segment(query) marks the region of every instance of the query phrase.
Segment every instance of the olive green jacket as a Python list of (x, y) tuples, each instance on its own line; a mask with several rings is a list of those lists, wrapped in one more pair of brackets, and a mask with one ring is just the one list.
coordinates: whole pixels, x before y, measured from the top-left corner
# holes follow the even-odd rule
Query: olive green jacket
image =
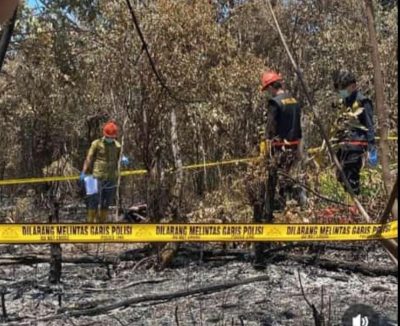
[(121, 146), (119, 142), (115, 140), (111, 143), (106, 142), (103, 137), (92, 142), (87, 155), (91, 157), (93, 164), (93, 176), (99, 179), (104, 180), (116, 181), (118, 176), (118, 161), (120, 156)]

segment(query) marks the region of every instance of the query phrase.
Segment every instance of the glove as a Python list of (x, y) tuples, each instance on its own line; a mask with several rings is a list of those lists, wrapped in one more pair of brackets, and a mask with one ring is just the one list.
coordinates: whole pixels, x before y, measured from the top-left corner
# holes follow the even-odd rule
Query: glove
[(263, 139), (262, 141), (261, 139), (259, 146), (260, 152), (260, 156), (265, 156), (269, 155), (269, 154), (271, 150), (271, 141), (269, 140)]
[(79, 179), (82, 183), (87, 175), (83, 172), (81, 172), (80, 175)]
[(368, 151), (368, 164), (372, 167), (376, 167), (378, 163), (378, 152), (376, 148), (374, 147)]
[(267, 152), (267, 145), (266, 140), (261, 140), (259, 146), (260, 156), (265, 156)]
[(127, 167), (128, 166), (130, 162), (129, 158), (124, 155), (123, 155), (121, 159), (121, 164), (123, 167)]

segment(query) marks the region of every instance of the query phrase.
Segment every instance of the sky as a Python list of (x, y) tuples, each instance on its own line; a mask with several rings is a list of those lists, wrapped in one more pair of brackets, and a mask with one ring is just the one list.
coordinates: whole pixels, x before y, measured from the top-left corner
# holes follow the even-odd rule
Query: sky
[(26, 0), (27, 3), (29, 7), (34, 8), (40, 7), (40, 1), (36, 0)]

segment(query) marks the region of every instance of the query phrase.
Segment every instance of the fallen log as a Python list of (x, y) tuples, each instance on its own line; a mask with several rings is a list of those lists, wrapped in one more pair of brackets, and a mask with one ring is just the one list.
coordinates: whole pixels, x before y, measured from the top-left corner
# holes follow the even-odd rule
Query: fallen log
[[(232, 249), (228, 250), (220, 249), (206, 249), (187, 247), (183, 247), (178, 254), (178, 258), (188, 257), (188, 259), (198, 258), (205, 262), (219, 260), (231, 260), (248, 261), (250, 258), (250, 251), (241, 249)], [(121, 261), (139, 261), (151, 254), (151, 248), (141, 248), (124, 252), (116, 256), (104, 256), (100, 257), (94, 256), (72, 257), (66, 256), (62, 257), (62, 263), (79, 264), (90, 264), (111, 265), (116, 264)], [(298, 243), (292, 243), (279, 246), (264, 251), (265, 256), (269, 256), (278, 252), (304, 248), (316, 251), (321, 250), (356, 251), (366, 248), (361, 246), (352, 244), (335, 244), (313, 243), (300, 242)], [(16, 265), (20, 264), (31, 265), (42, 263), (49, 263), (50, 259), (46, 256), (40, 255), (10, 256), (0, 256), (0, 261), (2, 265)]]
[[(328, 243), (302, 242), (292, 243), (286, 244), (268, 249), (264, 251), (265, 256), (266, 255), (281, 251), (285, 251), (298, 248), (304, 248), (316, 250), (323, 249), (327, 250), (350, 251), (356, 251), (367, 248), (364, 246), (352, 244)], [(208, 257), (228, 256), (234, 256), (240, 259), (244, 259), (250, 254), (250, 250), (236, 249), (203, 249), (199, 248), (183, 247), (179, 254), (186, 255), (190, 255), (197, 254), (202, 256), (206, 261)]]
[[(85, 256), (76, 258), (74, 257), (62, 257), (62, 263), (81, 264), (98, 264), (109, 265), (115, 264), (120, 261), (132, 261), (139, 260), (143, 258), (151, 252), (150, 249), (143, 248), (126, 251), (116, 256), (106, 256), (102, 257), (92, 256)], [(2, 265), (19, 265), (17, 264), (32, 265), (42, 263), (50, 263), (50, 259), (46, 256), (40, 255), (27, 255), (23, 256), (0, 256), (0, 261)]]
[(156, 284), (168, 281), (169, 279), (156, 279), (152, 280), (145, 280), (132, 282), (122, 287), (118, 288), (81, 288), (80, 290), (84, 291), (93, 292), (115, 292), (127, 289), (138, 285), (147, 284)]
[[(273, 263), (278, 263), (284, 261), (294, 261), (298, 263), (316, 266), (329, 270), (338, 271), (339, 269), (369, 276), (397, 276), (397, 267), (375, 267), (365, 263), (359, 262), (354, 262), (342, 261), (335, 259), (331, 259), (320, 255), (279, 253), (279, 249), (282, 251), (292, 249), (293, 247), (282, 246), (282, 247), (273, 248), (265, 251), (265, 255), (268, 262)], [(249, 261), (249, 252), (240, 250), (226, 251), (219, 250), (217, 251), (208, 251), (204, 253), (203, 262), (219, 260), (226, 261)], [(7, 265), (26, 264), (30, 265), (40, 263), (49, 263), (51, 259), (42, 257), (0, 257), (0, 261), (2, 265)], [(111, 264), (115, 264), (118, 260), (110, 258), (103, 258), (89, 257), (75, 258), (63, 257), (63, 263), (88, 264), (99, 264), (104, 265)], [(120, 261), (130, 261), (139, 259), (139, 257), (126, 256)], [(199, 254), (199, 252), (192, 250), (192, 254), (195, 252)], [(183, 253), (178, 254), (182, 255)]]
[(393, 276), (397, 277), (397, 273), (398, 271), (397, 267), (376, 267), (370, 264), (358, 262), (339, 261), (339, 260), (323, 257), (316, 255), (298, 255), (279, 253), (281, 254), (276, 254), (268, 260), (275, 263), (283, 261), (294, 261), (301, 264), (316, 266), (328, 270), (333, 271), (337, 271), (342, 270), (351, 272), (358, 273), (368, 276)]
[(109, 311), (117, 309), (122, 307), (126, 307), (137, 304), (151, 301), (170, 300), (197, 294), (208, 294), (223, 291), (238, 286), (258, 282), (268, 281), (269, 277), (266, 275), (239, 280), (225, 282), (203, 287), (191, 289), (152, 295), (147, 295), (125, 299), (108, 305), (93, 307), (95, 308), (84, 309), (80, 310), (66, 309), (61, 313), (43, 318), (37, 319), (37, 321), (48, 321), (56, 319), (65, 318), (65, 316), (71, 317), (90, 316), (105, 314)]
[[(50, 263), (52, 259), (41, 256), (20, 256), (18, 257), (1, 257), (0, 260), (1, 264), (5, 266), (8, 265), (32, 265), (42, 263)], [(62, 263), (83, 264), (112, 264), (116, 262), (117, 258), (111, 259), (113, 258), (87, 257), (76, 258), (68, 257), (62, 257)]]

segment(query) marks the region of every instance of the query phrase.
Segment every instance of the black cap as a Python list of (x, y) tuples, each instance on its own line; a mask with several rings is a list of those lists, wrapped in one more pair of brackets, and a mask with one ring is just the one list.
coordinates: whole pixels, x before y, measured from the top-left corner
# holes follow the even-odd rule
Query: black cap
[(335, 90), (338, 90), (343, 89), (354, 83), (356, 83), (356, 79), (353, 73), (349, 71), (345, 70), (336, 70), (332, 75), (333, 82)]

